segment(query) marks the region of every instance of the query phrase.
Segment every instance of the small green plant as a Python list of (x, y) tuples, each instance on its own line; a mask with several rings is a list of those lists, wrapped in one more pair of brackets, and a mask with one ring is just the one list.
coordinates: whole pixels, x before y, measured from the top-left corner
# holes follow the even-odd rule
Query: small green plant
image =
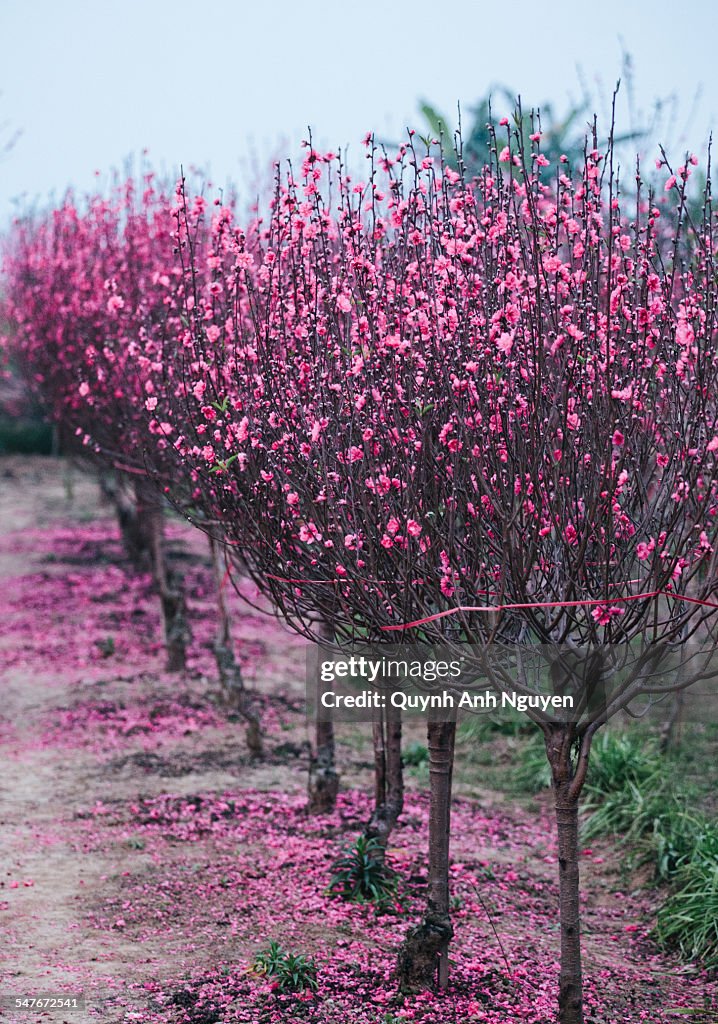
[(278, 941), (271, 941), (267, 947), (256, 955), (252, 968), (255, 973), (273, 979), (281, 992), (299, 992), (307, 990), (316, 991), (318, 987), (316, 960), (305, 955), (286, 951)]
[(397, 874), (385, 863), (384, 850), (379, 840), (362, 835), (334, 861), (330, 884), (327, 891), (329, 895), (351, 902), (371, 902), (379, 904), (386, 902), (394, 895), (397, 884)]
[(402, 759), (405, 765), (415, 767), (419, 766), (427, 762), (429, 756), (427, 747), (419, 742), (415, 741), (407, 745), (402, 754)]
[(103, 658), (108, 658), (116, 653), (116, 648), (114, 639), (112, 636), (108, 636), (103, 639), (95, 641), (95, 644)]

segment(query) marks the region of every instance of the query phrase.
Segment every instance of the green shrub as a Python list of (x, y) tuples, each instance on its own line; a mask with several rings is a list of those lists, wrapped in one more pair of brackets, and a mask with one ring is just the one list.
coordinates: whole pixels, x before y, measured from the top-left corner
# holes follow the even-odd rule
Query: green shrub
[(533, 733), (535, 726), (523, 713), (509, 710), (499, 716), (483, 714), (471, 716), (459, 724), (457, 731), (457, 740), (461, 742), (472, 742), (485, 740), (500, 735), (512, 737), (524, 736)]
[(678, 868), (673, 881), (673, 890), (659, 910), (654, 935), (659, 942), (668, 947), (677, 949), (683, 958), (699, 961), (702, 967), (709, 968), (718, 967), (718, 858), (714, 856), (698, 855)]
[(316, 960), (303, 954), (297, 954), (284, 950), (279, 942), (272, 940), (267, 948), (257, 953), (252, 968), (255, 973), (274, 979), (281, 992), (299, 992), (307, 990), (316, 991), (318, 987)]
[(371, 902), (380, 904), (390, 899), (395, 892), (397, 883), (396, 873), (385, 863), (383, 847), (378, 839), (360, 836), (355, 843), (345, 849), (333, 864), (330, 884), (327, 891), (329, 895), (351, 902)]
[(584, 808), (590, 812), (582, 827), (582, 836), (586, 841), (601, 835), (620, 835), (624, 841), (637, 843), (663, 830), (671, 830), (674, 826), (674, 819), (683, 813), (683, 806), (673, 791), (671, 776), (657, 752), (640, 735), (605, 732), (593, 745), (584, 795)]
[(429, 755), (427, 747), (420, 742), (414, 741), (408, 745), (402, 754), (403, 763), (408, 766), (418, 766), (428, 762)]
[(663, 768), (663, 763), (652, 745), (637, 733), (620, 733), (608, 731), (599, 734), (592, 747), (586, 790), (598, 794), (606, 794), (624, 789), (627, 782), (631, 781), (640, 785), (647, 782), (655, 775), (656, 771)]

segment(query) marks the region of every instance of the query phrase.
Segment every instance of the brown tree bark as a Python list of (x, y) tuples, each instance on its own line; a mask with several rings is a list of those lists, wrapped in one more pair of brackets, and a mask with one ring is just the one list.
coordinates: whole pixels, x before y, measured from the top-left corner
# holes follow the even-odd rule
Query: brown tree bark
[(453, 932), (450, 914), (449, 889), (449, 865), (450, 809), (456, 723), (429, 721), (428, 728), (430, 795), (428, 892), (426, 911), (421, 924), (409, 930), (399, 950), (397, 966), (397, 977), (400, 991), (407, 994), (419, 992), (433, 987), (444, 988), (448, 983), (448, 951)]
[(133, 496), (125, 486), (119, 473), (115, 471), (103, 472), (99, 473), (99, 485), (104, 496), (114, 507), (123, 547), (127, 556), (137, 572), (152, 572), (153, 555), (152, 550), (152, 514), (140, 484), (135, 484)]
[[(315, 745), (310, 761), (308, 784), (308, 813), (313, 814), (326, 814), (334, 811), (339, 785), (339, 776), (336, 770), (334, 724), (326, 714), (320, 714), (319, 687), (317, 685), (315, 704)], [(322, 636), (329, 642), (334, 641), (334, 631), (328, 623), (324, 623), (321, 630)]]
[(243, 717), (246, 723), (246, 737), (247, 746), (252, 756), (261, 757), (263, 753), (263, 740), (259, 716), (254, 708), (243, 681), (240, 666), (236, 659), (232, 645), (230, 619), (224, 595), (223, 580), (217, 542), (209, 534), (208, 539), (217, 599), (217, 606), (219, 621), (218, 630), (214, 645), (214, 652), (223, 694), (226, 703)]
[[(580, 925), (580, 894), (578, 820), (579, 796), (585, 779), (590, 741), (583, 737), (577, 737), (572, 725), (546, 726), (545, 733), (547, 754), (552, 771), (558, 843), (560, 947), (559, 1008), (559, 1024), (583, 1024), (583, 988)], [(578, 744), (578, 759), (573, 749)]]
[(159, 498), (153, 486), (149, 481), (142, 479), (136, 485), (138, 517), (148, 520), (151, 537), (152, 571), (159, 596), (164, 639), (167, 658), (166, 672), (183, 672), (186, 668), (186, 649), (190, 636), (182, 575), (167, 566), (164, 541), (164, 518)]
[(335, 743), (333, 722), (322, 720), (318, 717), (316, 722), (315, 739), (315, 749), (311, 757), (308, 786), (308, 809), (310, 814), (330, 814), (335, 808), (339, 784), (339, 777), (335, 769)]
[(375, 767), (375, 801), (372, 815), (365, 829), (366, 838), (376, 838), (380, 843), (383, 851), (402, 811), (404, 798), (403, 767), (401, 755), (402, 723), (400, 709), (391, 707), (378, 710), (372, 725)]

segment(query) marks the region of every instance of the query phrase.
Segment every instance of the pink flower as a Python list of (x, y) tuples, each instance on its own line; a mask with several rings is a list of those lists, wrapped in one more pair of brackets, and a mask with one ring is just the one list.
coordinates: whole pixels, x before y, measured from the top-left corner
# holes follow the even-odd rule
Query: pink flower
[(578, 535), (576, 530), (574, 526), (569, 523), (566, 527), (564, 531), (564, 538), (569, 545), (576, 545), (578, 541)]
[(614, 617), (624, 614), (625, 609), (620, 606), (612, 606), (598, 605), (592, 612), (592, 616), (598, 625), (604, 626), (609, 624)]
[(496, 343), (499, 350), (507, 355), (510, 353), (513, 346), (513, 336), (510, 334), (505, 332), (501, 334)]
[(407, 532), (410, 536), (414, 537), (418, 537), (422, 532), (422, 528), (420, 524), (413, 519), (409, 519), (407, 522)]
[(624, 444), (625, 438), (622, 432), (617, 429), (614, 433), (612, 439), (613, 446), (620, 447)]
[(511, 156), (509, 146), (503, 148), (499, 156), (499, 161), (504, 162), (508, 162)]
[(318, 530), (316, 526), (313, 522), (309, 522), (309, 523), (300, 527), (299, 536), (301, 541), (308, 543), (312, 543), (315, 541), (321, 541), (322, 535)]
[(694, 330), (690, 323), (683, 319), (678, 322), (675, 335), (676, 343), (683, 347), (689, 346), (694, 342), (695, 338)]

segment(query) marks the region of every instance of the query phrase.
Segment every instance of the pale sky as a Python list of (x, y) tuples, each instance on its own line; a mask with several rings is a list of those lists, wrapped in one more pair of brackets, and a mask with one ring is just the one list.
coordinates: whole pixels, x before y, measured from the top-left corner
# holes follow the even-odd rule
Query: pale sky
[[(209, 167), (215, 182), (247, 183), (254, 154), (262, 168), (275, 155), (294, 155), (310, 124), (316, 140), (334, 148), (350, 143), (357, 147), (368, 129), (386, 138), (400, 138), (406, 125), (423, 129), (417, 102), (424, 97), (452, 116), (459, 100), (465, 111), (494, 84), (504, 84), (521, 93), (525, 106), (550, 100), (560, 113), (581, 96), (580, 74), (591, 90), (598, 113), (605, 113), (626, 50), (633, 56), (636, 107), (648, 112), (654, 99), (678, 96), (677, 109), (667, 108), (659, 137), (673, 147), (701, 150), (718, 113), (718, 18), (711, 0), (595, 0), (591, 3), (459, 0), (446, 4), (424, 0), (364, 0), (360, 3), (317, 0), (217, 0), (205, 5), (173, 0), (0, 0), (0, 141), (22, 132), (12, 150), (0, 159), (0, 224), (8, 220), (14, 196), (45, 201), (72, 184), (83, 190), (93, 186), (95, 169), (104, 175), (146, 146), (156, 167), (174, 173), (179, 164)], [(624, 89), (619, 128), (628, 128), (627, 93)], [(691, 116), (697, 90), (703, 93)]]

